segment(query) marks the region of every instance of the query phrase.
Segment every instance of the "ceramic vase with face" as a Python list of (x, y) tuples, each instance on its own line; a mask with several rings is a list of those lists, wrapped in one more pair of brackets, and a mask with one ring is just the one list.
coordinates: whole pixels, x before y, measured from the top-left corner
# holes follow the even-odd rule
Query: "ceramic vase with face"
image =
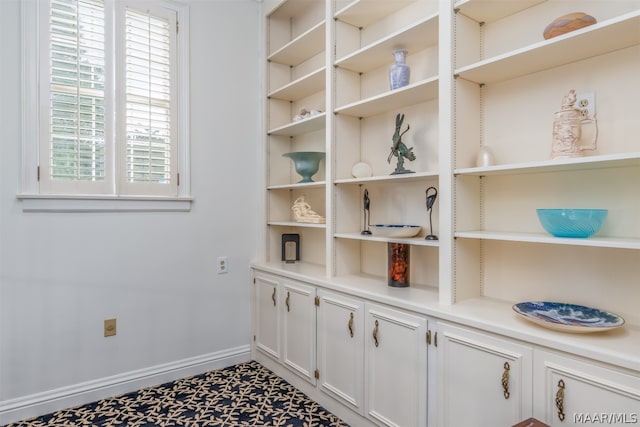
[(553, 140), (551, 158), (556, 159), (569, 158), (582, 156), (582, 150), (595, 150), (597, 147), (597, 122), (595, 117), (586, 117), (589, 121), (593, 121), (596, 129), (592, 140), (589, 144), (583, 145), (582, 140), (582, 128), (583, 118), (580, 112), (575, 106), (577, 98), (575, 90), (571, 90), (563, 99), (561, 110), (554, 114), (553, 131)]

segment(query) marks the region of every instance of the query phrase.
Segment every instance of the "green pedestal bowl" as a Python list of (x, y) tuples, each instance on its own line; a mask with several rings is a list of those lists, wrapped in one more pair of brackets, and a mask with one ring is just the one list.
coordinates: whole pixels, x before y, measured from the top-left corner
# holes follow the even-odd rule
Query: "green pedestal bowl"
[(295, 170), (302, 178), (298, 183), (314, 182), (311, 177), (318, 172), (320, 161), (326, 157), (326, 153), (322, 152), (312, 152), (308, 151), (306, 152), (294, 152), (284, 153), (283, 156), (289, 158), (294, 162)]

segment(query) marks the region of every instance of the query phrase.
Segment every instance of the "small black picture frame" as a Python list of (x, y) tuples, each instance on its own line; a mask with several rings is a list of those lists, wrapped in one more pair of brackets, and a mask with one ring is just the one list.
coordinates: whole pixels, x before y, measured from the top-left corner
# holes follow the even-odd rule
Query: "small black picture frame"
[(300, 235), (296, 233), (286, 233), (282, 235), (282, 260), (286, 263), (295, 263), (296, 261), (300, 261)]

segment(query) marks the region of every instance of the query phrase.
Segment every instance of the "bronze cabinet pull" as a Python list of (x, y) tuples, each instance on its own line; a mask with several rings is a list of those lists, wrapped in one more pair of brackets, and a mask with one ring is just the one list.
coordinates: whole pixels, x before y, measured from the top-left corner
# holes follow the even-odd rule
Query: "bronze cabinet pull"
[(287, 308), (287, 312), (290, 312), (290, 293), (291, 292), (287, 291), (287, 296), (285, 302)]
[(276, 288), (274, 287), (272, 295), (272, 299), (274, 307), (276, 306)]
[(353, 330), (354, 316), (353, 312), (351, 312), (350, 315), (348, 323), (348, 328), (350, 336), (351, 337), (353, 338), (354, 334)]
[(510, 395), (509, 388), (509, 384), (510, 366), (508, 362), (504, 362), (504, 371), (502, 375), (502, 380), (503, 394), (505, 399), (509, 399)]
[(560, 421), (564, 421), (565, 417), (564, 408), (564, 397), (565, 383), (561, 378), (558, 383), (558, 389), (556, 393), (555, 401), (557, 410), (557, 414)]
[(373, 335), (374, 342), (376, 347), (380, 346), (379, 345), (378, 336), (378, 331), (379, 323), (377, 319), (374, 324)]

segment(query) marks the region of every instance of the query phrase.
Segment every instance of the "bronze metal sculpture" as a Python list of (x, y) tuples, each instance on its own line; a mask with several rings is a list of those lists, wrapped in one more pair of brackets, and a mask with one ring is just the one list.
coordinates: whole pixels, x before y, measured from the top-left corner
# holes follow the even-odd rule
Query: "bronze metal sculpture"
[(429, 216), (430, 234), (425, 237), (426, 240), (438, 240), (437, 236), (433, 234), (432, 217), (432, 210), (438, 194), (436, 187), (430, 187), (426, 189), (426, 206)]
[(401, 130), (402, 124), (404, 120), (404, 114), (396, 114), (396, 127), (395, 132), (392, 138), (392, 142), (391, 151), (387, 159), (389, 164), (393, 156), (397, 158), (397, 163), (396, 168), (391, 175), (409, 173), (415, 173), (412, 171), (404, 168), (404, 159), (411, 161), (415, 160), (416, 156), (413, 152), (413, 147), (409, 148), (402, 141), (402, 136), (411, 128), (408, 124), (406, 129), (402, 133)]

